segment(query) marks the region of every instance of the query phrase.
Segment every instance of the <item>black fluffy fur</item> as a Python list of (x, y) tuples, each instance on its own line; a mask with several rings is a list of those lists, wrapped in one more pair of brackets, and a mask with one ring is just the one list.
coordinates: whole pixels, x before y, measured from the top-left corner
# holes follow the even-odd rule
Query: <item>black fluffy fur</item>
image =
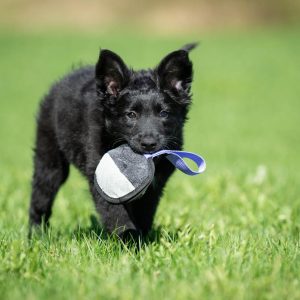
[(138, 235), (145, 235), (151, 228), (156, 209), (164, 187), (174, 168), (166, 159), (159, 159), (155, 161), (156, 166), (155, 179), (142, 198), (129, 204), (113, 205), (101, 199), (94, 185), (94, 173), (97, 165), (102, 155), (109, 150), (125, 142), (129, 144), (136, 152), (142, 153), (153, 152), (162, 149), (181, 149), (183, 144), (183, 127), (191, 100), (190, 87), (192, 80), (192, 65), (187, 53), (197, 45), (189, 44), (165, 57), (156, 68), (147, 70), (134, 71), (126, 66), (118, 55), (108, 50), (101, 50), (99, 59), (95, 67), (89, 66), (76, 70), (52, 86), (48, 94), (42, 102), (37, 120), (37, 129), (32, 186), (32, 194), (29, 214), (30, 220), (30, 228), (44, 224), (48, 224), (54, 199), (60, 187), (67, 179), (69, 172), (69, 165), (73, 164), (88, 180), (91, 193), (97, 209), (100, 215), (104, 226), (109, 233), (116, 233), (123, 238), (128, 232)]

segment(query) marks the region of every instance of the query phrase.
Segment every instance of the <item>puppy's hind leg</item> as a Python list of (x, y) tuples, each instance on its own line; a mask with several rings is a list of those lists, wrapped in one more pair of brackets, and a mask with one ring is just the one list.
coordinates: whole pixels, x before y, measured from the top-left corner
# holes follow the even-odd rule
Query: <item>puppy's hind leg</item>
[(38, 130), (34, 161), (34, 171), (32, 183), (32, 192), (29, 213), (30, 232), (33, 227), (43, 224), (48, 225), (49, 218), (51, 214), (53, 201), (60, 187), (68, 177), (69, 169), (69, 164), (60, 150), (57, 145), (54, 133), (44, 124), (39, 124)]

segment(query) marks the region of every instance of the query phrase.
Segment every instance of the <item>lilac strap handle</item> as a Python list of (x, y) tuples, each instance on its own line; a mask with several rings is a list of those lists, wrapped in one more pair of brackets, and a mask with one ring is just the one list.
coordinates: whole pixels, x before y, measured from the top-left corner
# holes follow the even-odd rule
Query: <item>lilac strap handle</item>
[[(143, 155), (147, 158), (153, 158), (160, 155), (166, 154), (166, 158), (178, 169), (182, 171), (184, 173), (191, 176), (197, 175), (205, 171), (206, 167), (206, 164), (204, 159), (200, 156), (196, 154), (191, 152), (172, 150), (163, 150), (150, 154)], [(194, 171), (184, 162), (183, 158), (187, 158), (195, 162), (198, 167), (198, 170)]]

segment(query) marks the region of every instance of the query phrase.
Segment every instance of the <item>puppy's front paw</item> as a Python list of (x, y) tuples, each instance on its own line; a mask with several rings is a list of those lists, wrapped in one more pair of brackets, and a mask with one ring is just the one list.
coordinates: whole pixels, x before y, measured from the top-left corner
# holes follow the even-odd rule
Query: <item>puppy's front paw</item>
[(28, 238), (29, 240), (36, 236), (40, 236), (47, 232), (48, 228), (49, 228), (49, 224), (48, 223), (46, 224), (42, 223), (42, 224), (31, 223), (30, 221), (28, 233)]
[(127, 229), (123, 231), (118, 233), (118, 237), (125, 243), (127, 244), (132, 242), (136, 244), (140, 241), (142, 237), (142, 233), (138, 230), (132, 229)]

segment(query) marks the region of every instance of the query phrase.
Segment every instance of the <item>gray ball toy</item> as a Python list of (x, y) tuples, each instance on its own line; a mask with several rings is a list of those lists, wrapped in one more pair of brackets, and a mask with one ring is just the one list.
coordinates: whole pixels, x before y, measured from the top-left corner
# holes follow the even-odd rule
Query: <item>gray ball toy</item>
[[(150, 154), (139, 154), (134, 152), (126, 143), (105, 153), (98, 165), (95, 172), (95, 186), (102, 197), (107, 201), (114, 204), (119, 204), (139, 199), (145, 192), (151, 183), (154, 177), (155, 169), (153, 158), (160, 155), (164, 155), (174, 166), (183, 172), (188, 175), (196, 175), (204, 172), (206, 165), (203, 158), (193, 153), (189, 152), (173, 150), (163, 150)], [(196, 171), (191, 170), (185, 163), (183, 158), (187, 158), (192, 160), (198, 165), (198, 170)]]

